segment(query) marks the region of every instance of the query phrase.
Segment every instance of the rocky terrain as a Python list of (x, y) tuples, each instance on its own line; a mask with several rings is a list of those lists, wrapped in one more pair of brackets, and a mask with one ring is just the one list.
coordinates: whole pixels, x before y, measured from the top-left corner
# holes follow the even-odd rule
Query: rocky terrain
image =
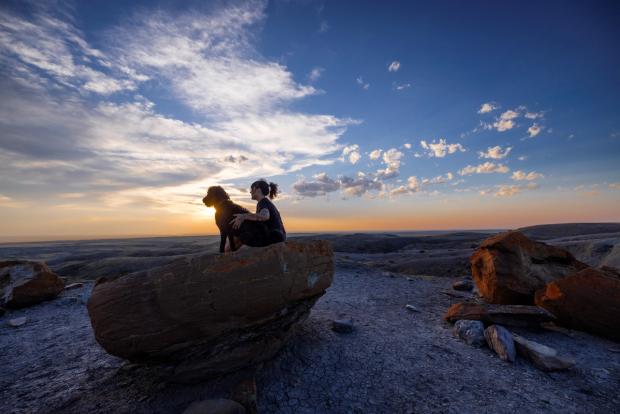
[[(0, 320), (0, 413), (72, 413), (76, 412), (181, 413), (194, 401), (217, 397), (231, 398), (238, 383), (255, 377), (258, 412), (273, 413), (364, 413), (465, 412), (512, 413), (516, 412), (613, 413), (620, 405), (620, 343), (572, 329), (509, 327), (513, 333), (551, 347), (576, 362), (571, 370), (545, 373), (520, 357), (513, 364), (502, 360), (488, 348), (469, 345), (454, 335), (453, 326), (442, 318), (453, 303), (480, 300), (474, 292), (453, 290), (453, 282), (468, 280), (470, 255), (490, 233), (466, 232), (453, 234), (343, 235), (307, 235), (302, 237), (330, 239), (336, 251), (334, 282), (280, 353), (257, 369), (247, 369), (212, 380), (192, 385), (172, 383), (167, 366), (143, 366), (109, 355), (96, 343), (85, 305), (95, 278), (159, 266), (178, 256), (198, 254), (216, 248), (217, 240), (206, 238), (172, 238), (0, 245), (0, 258), (43, 260), (69, 283), (78, 281), (84, 285), (65, 291), (54, 300), (23, 309), (8, 311)], [(620, 235), (615, 227), (586, 229), (580, 226), (578, 235), (566, 229), (532, 237), (569, 248), (578, 259), (591, 265), (613, 263)], [(334, 320), (344, 321), (348, 329), (334, 331)], [(27, 320), (19, 327), (9, 326), (9, 321), (23, 317)]]

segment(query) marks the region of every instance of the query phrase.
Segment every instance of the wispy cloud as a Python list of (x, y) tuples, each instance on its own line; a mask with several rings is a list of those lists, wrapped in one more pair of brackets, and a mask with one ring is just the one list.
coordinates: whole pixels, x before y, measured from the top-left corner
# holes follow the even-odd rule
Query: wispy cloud
[(509, 172), (509, 168), (502, 164), (497, 164), (493, 162), (488, 162), (475, 166), (469, 165), (459, 171), (459, 175), (483, 174), (496, 173), (505, 173)]
[(310, 72), (308, 75), (308, 80), (311, 82), (316, 82), (322, 75), (325, 70), (324, 68), (318, 67), (314, 67)]
[(389, 65), (388, 67), (388, 71), (391, 72), (397, 72), (400, 68), (401, 65), (399, 61), (392, 61)]
[(511, 178), (514, 180), (519, 181), (530, 181), (539, 179), (544, 177), (543, 174), (538, 173), (534, 171), (527, 173), (521, 170), (516, 170), (518, 171), (514, 171)]
[(400, 84), (398, 83), (394, 83), (394, 89), (398, 91), (402, 91), (410, 88), (412, 84), (408, 83), (404, 83)]
[(363, 77), (362, 76), (358, 76), (360, 77), (356, 78), (356, 83), (365, 90), (368, 90), (370, 86), (370, 83), (364, 81)]
[(479, 152), (479, 158), (501, 159), (506, 158), (512, 149), (512, 147), (507, 147), (506, 149), (502, 150), (501, 146), (496, 146), (494, 147), (489, 147), (486, 152)]
[(535, 123), (529, 127), (527, 131), (530, 138), (532, 138), (536, 136), (542, 131), (542, 127)]
[[(153, 207), (175, 208), (183, 212), (208, 185), (251, 176), (270, 176), (295, 171), (310, 165), (324, 165), (334, 162), (341, 147), (338, 140), (354, 120), (325, 115), (308, 114), (290, 109), (290, 103), (321, 92), (313, 87), (297, 83), (286, 66), (260, 56), (253, 44), (256, 32), (265, 18), (263, 2), (227, 6), (208, 13), (195, 12), (173, 16), (157, 12), (128, 17), (124, 24), (111, 30), (104, 49), (93, 49), (65, 12), (38, 8), (27, 18), (5, 10), (0, 11), (0, 61), (9, 69), (1, 83), (4, 98), (0, 101), (0, 128), (4, 131), (0, 138), (0, 174), (10, 187), (45, 192), (85, 193), (105, 203), (132, 203), (140, 200)], [(198, 121), (188, 121), (160, 113), (157, 104), (141, 96), (138, 89), (150, 82), (168, 89), (169, 97), (186, 106)]]

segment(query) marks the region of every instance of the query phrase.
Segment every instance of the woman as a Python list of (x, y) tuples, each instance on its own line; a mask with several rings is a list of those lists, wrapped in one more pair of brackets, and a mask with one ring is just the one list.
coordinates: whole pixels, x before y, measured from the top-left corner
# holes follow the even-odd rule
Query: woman
[(266, 230), (265, 234), (255, 234), (241, 237), (245, 244), (252, 246), (263, 246), (286, 241), (286, 232), (278, 208), (270, 201), (277, 196), (278, 190), (277, 184), (273, 183), (268, 183), (264, 180), (260, 180), (252, 183), (250, 192), (253, 200), (257, 201), (256, 213), (238, 214), (233, 215), (235, 218), (230, 222), (235, 229), (238, 229), (245, 220), (249, 220), (261, 222), (265, 224)]

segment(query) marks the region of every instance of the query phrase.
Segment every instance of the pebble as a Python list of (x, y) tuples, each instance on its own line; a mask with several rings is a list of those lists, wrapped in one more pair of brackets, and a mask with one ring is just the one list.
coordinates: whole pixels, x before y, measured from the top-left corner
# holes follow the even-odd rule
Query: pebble
[(339, 333), (350, 333), (352, 332), (354, 328), (353, 321), (349, 319), (349, 320), (344, 319), (340, 319), (338, 320), (334, 320), (332, 323), (332, 330)]
[(420, 312), (420, 310), (414, 306), (410, 304), (408, 304), (404, 307), (408, 310), (414, 312)]
[(477, 347), (481, 347), (485, 345), (486, 341), (484, 333), (484, 326), (482, 322), (473, 320), (460, 320), (455, 323), (454, 328), (454, 333), (460, 338), (465, 341), (468, 345), (472, 345)]
[(453, 284), (452, 286), (454, 290), (461, 291), (470, 291), (473, 289), (473, 285), (471, 281), (465, 280), (461, 280), (463, 281), (458, 281)]
[(27, 317), (23, 316), (25, 317), (20, 317), (12, 319), (10, 319), (7, 323), (9, 326), (14, 327), (19, 327), (23, 325), (27, 322)]

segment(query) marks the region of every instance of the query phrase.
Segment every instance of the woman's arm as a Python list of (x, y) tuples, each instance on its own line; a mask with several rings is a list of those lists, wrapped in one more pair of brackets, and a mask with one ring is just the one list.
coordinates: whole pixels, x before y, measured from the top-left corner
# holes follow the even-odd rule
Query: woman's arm
[(234, 219), (230, 222), (235, 229), (239, 227), (244, 220), (259, 221), (265, 221), (269, 220), (270, 216), (269, 210), (267, 208), (263, 208), (258, 214), (251, 213), (239, 214), (234, 214)]

